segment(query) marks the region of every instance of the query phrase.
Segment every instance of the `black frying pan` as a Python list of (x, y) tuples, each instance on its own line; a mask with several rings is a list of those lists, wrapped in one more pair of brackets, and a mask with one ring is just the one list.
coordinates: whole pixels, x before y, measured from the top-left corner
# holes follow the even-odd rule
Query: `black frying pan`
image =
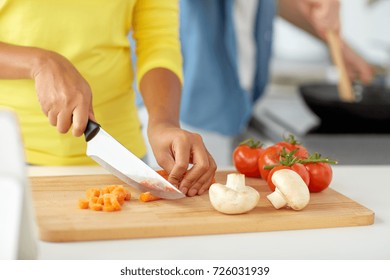
[(311, 131), (317, 133), (390, 133), (390, 89), (377, 86), (371, 86), (363, 87), (361, 94), (357, 101), (352, 103), (341, 101), (338, 94), (337, 85), (323, 84), (307, 84), (299, 87), (300, 94), (308, 107), (321, 119), (321, 125)]

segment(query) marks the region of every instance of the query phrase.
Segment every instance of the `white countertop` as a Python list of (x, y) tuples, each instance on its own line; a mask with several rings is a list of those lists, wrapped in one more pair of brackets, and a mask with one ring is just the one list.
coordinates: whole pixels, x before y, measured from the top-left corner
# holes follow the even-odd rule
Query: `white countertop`
[[(323, 260), (334, 259), (346, 259), (350, 260), (361, 259), (390, 259), (390, 194), (390, 184), (388, 179), (390, 172), (390, 166), (335, 166), (333, 180), (331, 187), (375, 212), (375, 221), (373, 225), (366, 226), (320, 229), (280, 231), (268, 232), (213, 235), (160, 238), (102, 241), (55, 243), (39, 241), (39, 259), (125, 259), (129, 260), (154, 259), (204, 259), (217, 260), (262, 259), (266, 260), (309, 259)], [(29, 176), (79, 175), (94, 174), (103, 174), (108, 172), (99, 167), (28, 167)]]

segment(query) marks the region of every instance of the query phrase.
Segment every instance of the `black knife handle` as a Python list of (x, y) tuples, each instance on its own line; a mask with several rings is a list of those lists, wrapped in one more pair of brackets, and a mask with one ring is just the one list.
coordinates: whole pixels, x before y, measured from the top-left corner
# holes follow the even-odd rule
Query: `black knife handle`
[(97, 123), (91, 120), (89, 120), (87, 124), (86, 130), (84, 131), (85, 139), (87, 142), (94, 138), (94, 136), (98, 133), (100, 129), (100, 125)]

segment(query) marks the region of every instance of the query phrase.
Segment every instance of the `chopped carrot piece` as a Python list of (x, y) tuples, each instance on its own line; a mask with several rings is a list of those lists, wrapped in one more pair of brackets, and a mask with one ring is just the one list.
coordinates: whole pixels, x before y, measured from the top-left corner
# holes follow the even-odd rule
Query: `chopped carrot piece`
[(121, 208), (121, 206), (117, 199), (117, 197), (113, 194), (104, 194), (103, 196), (104, 202), (104, 206), (111, 206), (113, 207), (113, 211), (122, 209)]
[(78, 206), (81, 209), (86, 209), (90, 208), (91, 210), (98, 211), (102, 211), (102, 210), (106, 212), (117, 211), (121, 210), (121, 206), (125, 200), (131, 200), (131, 193), (126, 190), (122, 185), (108, 185), (100, 189), (98, 188), (90, 188), (86, 190), (86, 198), (79, 199)]
[(93, 197), (89, 199), (89, 208), (92, 210), (97, 211), (101, 211), (103, 206), (102, 204), (98, 203), (98, 199), (100, 198), (97, 197)]
[(92, 197), (99, 197), (100, 195), (100, 190), (97, 188), (89, 188), (88, 190), (87, 188), (86, 195), (86, 196), (88, 199)]
[(103, 187), (101, 190), (101, 195), (107, 194), (110, 193), (109, 189), (107, 187)]
[(100, 196), (99, 198), (98, 196), (97, 203), (103, 205), (104, 205), (104, 200), (102, 196)]
[(88, 209), (89, 205), (89, 201), (86, 199), (79, 199), (78, 206), (80, 209)]
[(115, 195), (116, 195), (117, 199), (120, 204), (123, 204), (126, 198), (127, 194), (127, 192), (122, 185), (118, 186), (111, 192), (111, 193)]
[(162, 199), (162, 198), (152, 195), (150, 192), (144, 192), (140, 194), (139, 199), (142, 202), (147, 202), (154, 201)]
[(108, 185), (102, 188), (102, 194), (111, 193), (112, 193), (112, 192), (117, 186), (121, 186), (119, 185)]
[(91, 210), (96, 211), (102, 211), (103, 206), (101, 204), (97, 204), (97, 203), (95, 204), (90, 204), (89, 207)]
[(113, 205), (104, 205), (102, 209), (104, 212), (112, 212), (116, 211)]
[(163, 169), (155, 171), (161, 176), (165, 178), (167, 180), (169, 176), (169, 174), (164, 170)]
[(130, 201), (131, 199), (131, 194), (129, 191), (126, 195), (125, 199), (126, 201)]

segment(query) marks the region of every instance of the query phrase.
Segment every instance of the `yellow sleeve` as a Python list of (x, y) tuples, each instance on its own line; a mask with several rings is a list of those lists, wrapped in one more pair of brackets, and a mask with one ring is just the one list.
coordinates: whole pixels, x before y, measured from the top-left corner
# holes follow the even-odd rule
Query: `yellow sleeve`
[(182, 65), (182, 60), (179, 37), (179, 15), (178, 0), (142, 0), (136, 2), (133, 13), (133, 36), (136, 43), (137, 68), (136, 72), (138, 89), (143, 75), (153, 68), (165, 68), (170, 70), (177, 75), (183, 84)]

